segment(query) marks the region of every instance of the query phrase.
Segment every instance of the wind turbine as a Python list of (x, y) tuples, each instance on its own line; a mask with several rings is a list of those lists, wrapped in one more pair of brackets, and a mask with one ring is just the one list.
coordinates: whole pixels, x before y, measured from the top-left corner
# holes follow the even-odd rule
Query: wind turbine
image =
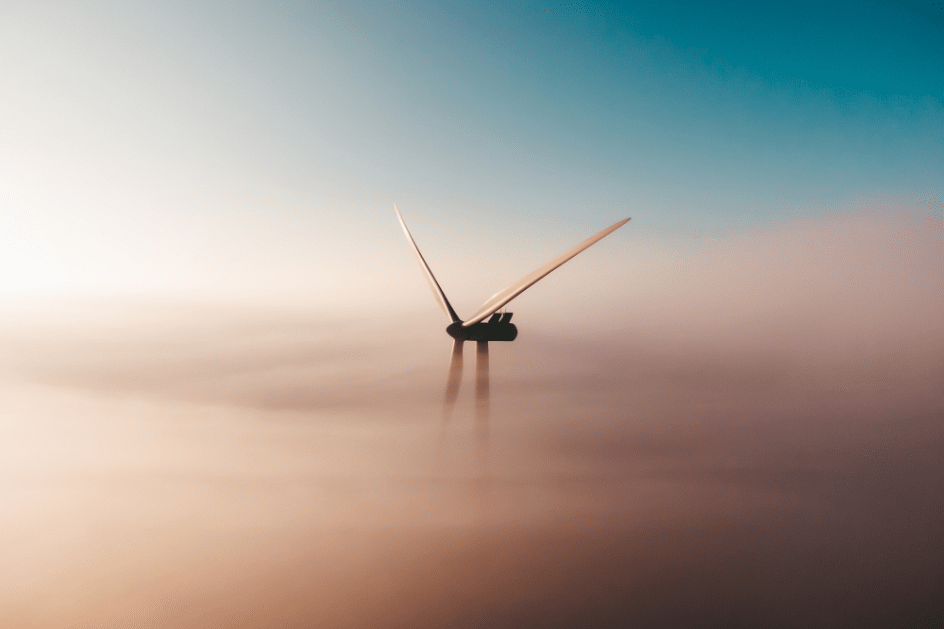
[(487, 430), (489, 408), (489, 376), (488, 341), (513, 341), (517, 335), (517, 327), (511, 323), (512, 312), (498, 312), (510, 301), (557, 268), (628, 222), (630, 218), (619, 221), (577, 245), (521, 279), (490, 297), (472, 317), (464, 321), (457, 315), (418, 248), (398, 209), (395, 204), (396, 214), (408, 241), (426, 276), (435, 298), (451, 320), (445, 331), (454, 339), (443, 410), (443, 428), (450, 418), (459, 390), (463, 365), (463, 344), (466, 340), (477, 342), (476, 388), (476, 413), (481, 429)]

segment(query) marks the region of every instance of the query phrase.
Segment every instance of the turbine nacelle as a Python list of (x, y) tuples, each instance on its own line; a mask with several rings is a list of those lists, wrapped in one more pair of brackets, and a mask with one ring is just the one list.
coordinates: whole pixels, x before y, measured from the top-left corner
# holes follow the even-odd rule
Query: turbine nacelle
[(517, 327), (510, 322), (513, 313), (494, 313), (487, 322), (479, 322), (466, 327), (461, 321), (453, 323), (446, 328), (446, 332), (457, 341), (475, 341), (479, 342), (498, 341), (514, 341), (517, 336)]

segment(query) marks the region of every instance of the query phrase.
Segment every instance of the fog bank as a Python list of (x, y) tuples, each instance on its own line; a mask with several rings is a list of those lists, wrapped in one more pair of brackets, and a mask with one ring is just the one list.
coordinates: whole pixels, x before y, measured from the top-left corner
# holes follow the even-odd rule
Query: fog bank
[(892, 626), (933, 618), (944, 573), (944, 467), (940, 455), (944, 442), (944, 250), (935, 226), (915, 214), (874, 213), (811, 220), (631, 261), (601, 275), (636, 286), (558, 311), (540, 310), (555, 294), (552, 278), (517, 310), (518, 341), (491, 346), (491, 417), (486, 441), (477, 440), (472, 395), (473, 350), (466, 348), (466, 372), (456, 411), (444, 430), (440, 414), (450, 343), (427, 310), (376, 317), (266, 304), (209, 305), (144, 299), (7, 305), (0, 330), (0, 490), (9, 515), (0, 522), (0, 624), (7, 626), (332, 627), (496, 627), (632, 624), (643, 626)]

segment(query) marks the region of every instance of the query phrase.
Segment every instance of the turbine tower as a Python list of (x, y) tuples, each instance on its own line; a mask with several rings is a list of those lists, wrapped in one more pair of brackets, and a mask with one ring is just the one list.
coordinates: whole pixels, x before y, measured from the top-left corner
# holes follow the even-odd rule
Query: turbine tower
[(443, 429), (448, 424), (458, 393), (463, 369), (463, 343), (468, 340), (477, 342), (476, 389), (476, 412), (480, 440), (487, 437), (489, 409), (489, 376), (488, 341), (513, 341), (517, 336), (517, 327), (511, 323), (512, 312), (498, 312), (510, 301), (557, 268), (628, 222), (630, 218), (619, 221), (577, 245), (521, 279), (490, 297), (472, 317), (464, 321), (457, 315), (417, 246), (398, 209), (395, 204), (396, 214), (408, 241), (424, 273), (436, 299), (451, 321), (445, 331), (453, 338), (453, 348), (450, 362), (443, 409)]

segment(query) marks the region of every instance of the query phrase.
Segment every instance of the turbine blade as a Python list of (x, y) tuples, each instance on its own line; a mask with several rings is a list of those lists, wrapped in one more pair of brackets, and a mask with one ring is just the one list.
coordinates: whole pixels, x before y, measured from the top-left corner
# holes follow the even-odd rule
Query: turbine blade
[(443, 414), (443, 431), (450, 420), (455, 405), (462, 377), (463, 365), (463, 341), (458, 339), (454, 339), (452, 353), (449, 366), (448, 377), (444, 401)]
[(467, 327), (479, 322), (494, 313), (528, 288), (566, 262), (628, 222), (630, 217), (618, 222), (579, 244), (515, 283), (494, 295), (484, 303), (482, 307), (471, 318), (464, 322), (462, 326)]
[(461, 321), (453, 309), (425, 260), (419, 250), (400, 213), (396, 205), (395, 206), (396, 214), (411, 247), (424, 272), (436, 299), (443, 309), (453, 322), (457, 322)]

